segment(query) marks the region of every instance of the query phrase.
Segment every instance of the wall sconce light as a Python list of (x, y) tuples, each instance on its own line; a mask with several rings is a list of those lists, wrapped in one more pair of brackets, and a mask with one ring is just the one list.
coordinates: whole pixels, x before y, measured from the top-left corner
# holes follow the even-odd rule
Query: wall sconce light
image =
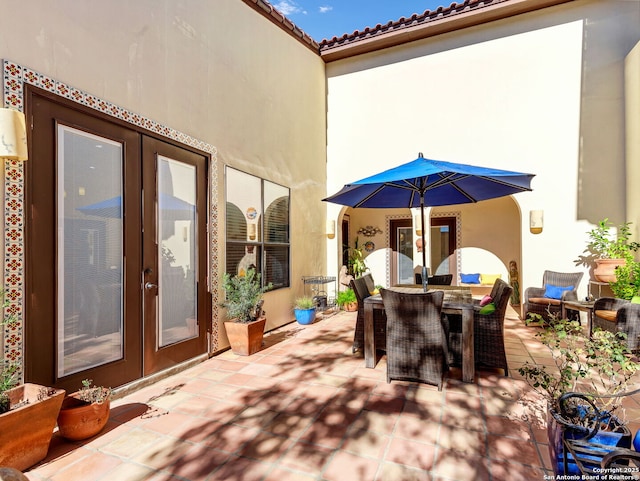
[(25, 117), (23, 113), (13, 109), (5, 108), (0, 108), (0, 158), (23, 161), (28, 159)]
[(422, 234), (422, 229), (421, 216), (419, 215), (415, 215), (414, 217), (414, 221), (415, 231), (417, 236), (421, 236)]
[(249, 224), (248, 225), (248, 236), (250, 240), (255, 240), (257, 232), (256, 225), (257, 224), (251, 223)]
[(542, 233), (543, 229), (544, 221), (544, 210), (530, 210), (530, 232), (533, 234), (538, 234)]
[(328, 239), (331, 239), (335, 238), (336, 230), (335, 232), (336, 227), (335, 220), (328, 220), (326, 223), (326, 235)]

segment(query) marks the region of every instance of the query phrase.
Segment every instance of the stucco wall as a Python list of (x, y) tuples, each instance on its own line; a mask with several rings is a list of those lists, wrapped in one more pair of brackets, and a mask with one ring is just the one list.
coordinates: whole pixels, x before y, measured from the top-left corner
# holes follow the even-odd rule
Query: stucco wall
[[(239, 0), (217, 0), (213, 2), (156, 0), (124, 1), (31, 0), (14, 9), (0, 32), (0, 57), (25, 66), (215, 146), (217, 150), (218, 176), (217, 192), (212, 200), (218, 204), (220, 269), (224, 268), (224, 163), (291, 188), (291, 288), (267, 294), (265, 306), (268, 317), (267, 329), (292, 320), (291, 302), (302, 290), (300, 276), (325, 272), (324, 207), (320, 201), (325, 191), (325, 97), (324, 64), (318, 55), (286, 34)], [(221, 329), (220, 348), (228, 345)], [(222, 271), (213, 282), (215, 288)]]
[(640, 178), (640, 43), (638, 43), (629, 54), (625, 60), (625, 89), (626, 151), (626, 178), (628, 195), (627, 200), (627, 220), (632, 221), (634, 226), (635, 239), (640, 239), (640, 190), (639, 186)]
[[(640, 3), (636, 1), (577, 1), (529, 14), (328, 64), (328, 195), (338, 190), (343, 184), (417, 158), (419, 152), (430, 158), (534, 173), (533, 192), (513, 196), (519, 215), (514, 220), (522, 253), (521, 286), (540, 285), (544, 269), (563, 271), (588, 270), (575, 262), (585, 247), (587, 229), (604, 216), (618, 222), (625, 218), (623, 62), (640, 37)], [(471, 231), (477, 244), (495, 238), (504, 221), (487, 209)], [(544, 209), (545, 226), (542, 235), (529, 234), (528, 217), (531, 209)], [(337, 217), (340, 206), (327, 205), (328, 218)], [(333, 267), (334, 253), (328, 251), (328, 265)], [(581, 285), (581, 295), (586, 295), (587, 283)]]

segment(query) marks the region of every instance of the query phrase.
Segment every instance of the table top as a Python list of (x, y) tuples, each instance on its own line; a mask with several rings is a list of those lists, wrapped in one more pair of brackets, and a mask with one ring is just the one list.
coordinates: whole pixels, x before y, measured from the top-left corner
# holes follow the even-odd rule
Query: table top
[[(443, 290), (444, 294), (443, 304), (449, 305), (472, 306), (473, 302), (471, 293), (469, 289), (464, 287), (459, 289), (447, 289)], [(423, 288), (409, 287), (394, 287), (389, 289), (393, 291), (411, 294), (421, 293)], [(380, 294), (376, 294), (366, 298), (363, 302), (368, 303), (382, 304), (382, 299)], [(434, 288), (436, 289), (428, 289), (428, 292), (435, 292), (441, 289)]]

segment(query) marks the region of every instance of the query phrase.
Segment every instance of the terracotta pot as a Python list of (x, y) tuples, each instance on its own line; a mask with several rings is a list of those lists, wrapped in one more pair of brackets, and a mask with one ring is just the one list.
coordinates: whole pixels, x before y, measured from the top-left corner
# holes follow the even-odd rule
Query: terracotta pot
[(66, 439), (74, 441), (86, 439), (96, 435), (103, 429), (109, 419), (110, 409), (110, 401), (108, 399), (101, 403), (88, 403), (78, 398), (77, 392), (66, 397), (63, 402), (57, 420), (60, 435)]
[(357, 301), (355, 301), (353, 302), (345, 303), (343, 306), (344, 310), (350, 312), (354, 312), (358, 310), (358, 305)]
[(227, 334), (233, 353), (244, 356), (252, 355), (260, 350), (262, 346), (263, 337), (266, 318), (262, 317), (255, 321), (248, 323), (241, 323), (231, 320), (224, 323)]
[[(14, 468), (23, 471), (42, 460), (46, 457), (58, 414), (66, 392), (62, 389), (55, 389), (35, 384), (26, 383), (8, 391), (12, 407), (24, 400), (29, 402), (0, 415), (0, 465)], [(49, 392), (50, 394), (42, 400), (38, 400), (42, 392)]]
[(616, 282), (616, 276), (615, 271), (616, 267), (625, 265), (625, 259), (595, 259), (596, 266), (593, 272), (595, 279), (601, 282)]

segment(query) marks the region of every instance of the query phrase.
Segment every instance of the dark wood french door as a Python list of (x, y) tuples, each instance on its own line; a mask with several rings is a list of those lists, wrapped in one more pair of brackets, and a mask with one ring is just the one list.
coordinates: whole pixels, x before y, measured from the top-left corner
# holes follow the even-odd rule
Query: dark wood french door
[(91, 378), (95, 383), (117, 387), (206, 352), (206, 319), (211, 317), (206, 292), (206, 156), (146, 135), (126, 124), (63, 100), (46, 92), (28, 87), (25, 104), (32, 127), (30, 138), (31, 163), (26, 165), (27, 221), (26, 229), (25, 380), (77, 390), (82, 379)]
[(391, 285), (404, 284), (413, 284), (415, 281), (414, 277), (413, 256), (413, 232), (411, 218), (404, 219), (394, 219), (390, 221), (389, 230), (390, 228), (390, 247), (392, 252), (391, 261)]

